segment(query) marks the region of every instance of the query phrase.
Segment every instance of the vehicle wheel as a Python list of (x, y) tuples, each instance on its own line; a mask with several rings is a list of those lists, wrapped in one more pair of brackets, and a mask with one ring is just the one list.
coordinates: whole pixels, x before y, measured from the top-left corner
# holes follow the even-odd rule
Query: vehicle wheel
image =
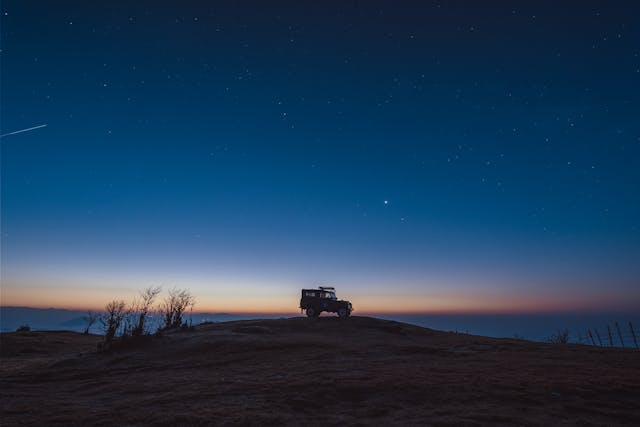
[(318, 315), (318, 314), (314, 308), (310, 307), (306, 309), (306, 313), (307, 317), (317, 317)]
[(338, 316), (342, 318), (348, 317), (350, 313), (349, 312), (346, 308), (340, 308), (337, 313), (338, 313)]

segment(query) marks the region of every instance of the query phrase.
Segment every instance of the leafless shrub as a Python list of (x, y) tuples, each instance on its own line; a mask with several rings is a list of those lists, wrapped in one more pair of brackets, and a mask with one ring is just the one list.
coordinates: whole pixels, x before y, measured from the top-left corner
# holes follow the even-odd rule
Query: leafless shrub
[(85, 330), (84, 328), (83, 334), (87, 335), (88, 334), (89, 334), (90, 329), (95, 323), (99, 318), (98, 314), (92, 311), (88, 311), (86, 316), (83, 317), (83, 319), (86, 323)]
[(133, 323), (131, 331), (131, 336), (136, 337), (144, 335), (146, 331), (145, 328), (145, 323), (151, 310), (155, 300), (161, 291), (161, 287), (149, 287), (140, 292), (140, 301), (134, 302), (132, 310), (134, 316), (133, 319)]
[(563, 328), (565, 329), (560, 329), (554, 334), (553, 334), (547, 338), (547, 342), (557, 344), (565, 344), (569, 342), (569, 332), (567, 328)]
[(122, 318), (120, 332), (120, 337), (124, 339), (129, 338), (132, 334), (133, 327), (136, 316), (135, 307), (137, 302), (135, 299), (131, 306), (125, 306), (124, 312)]
[(121, 327), (126, 314), (125, 309), (126, 306), (124, 301), (120, 300), (113, 300), (105, 305), (105, 314), (100, 319), (105, 331), (105, 343), (109, 343), (114, 339)]
[[(103, 343), (98, 344), (98, 351), (107, 351), (117, 348), (126, 348), (139, 345), (145, 341), (143, 338), (151, 339), (148, 330), (154, 303), (161, 291), (161, 287), (150, 287), (140, 292), (139, 296), (128, 307), (123, 300), (112, 300), (105, 307), (105, 312), (99, 319), (103, 326), (105, 334)], [(193, 308), (196, 300), (187, 289), (175, 289), (170, 290), (158, 309), (164, 325), (156, 331), (156, 335), (161, 335), (163, 330), (182, 327), (188, 328), (187, 324), (183, 322), (183, 317), (186, 311)], [(116, 336), (121, 339), (115, 340)]]
[(29, 332), (31, 331), (31, 327), (27, 324), (23, 324), (17, 328), (16, 332)]
[(164, 300), (160, 308), (161, 313), (164, 321), (164, 329), (168, 329), (181, 327), (183, 324), (183, 315), (187, 309), (192, 309), (195, 303), (195, 299), (187, 289), (174, 289), (169, 290), (168, 296)]

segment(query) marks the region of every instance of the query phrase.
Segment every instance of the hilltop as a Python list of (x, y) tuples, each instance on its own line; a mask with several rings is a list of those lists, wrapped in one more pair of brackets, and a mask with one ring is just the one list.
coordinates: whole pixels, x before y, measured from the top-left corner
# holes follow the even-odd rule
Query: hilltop
[(354, 425), (385, 424), (491, 424), (514, 425), (582, 424), (633, 425), (639, 418), (640, 383), (640, 353), (634, 350), (598, 348), (578, 345), (558, 345), (442, 332), (397, 322), (363, 317), (344, 319), (325, 317), (225, 322), (200, 325), (188, 331), (177, 331), (104, 353), (94, 351), (101, 337), (70, 332), (1, 333), (1, 417), (3, 425), (198, 425), (221, 424), (254, 425), (345, 424)]

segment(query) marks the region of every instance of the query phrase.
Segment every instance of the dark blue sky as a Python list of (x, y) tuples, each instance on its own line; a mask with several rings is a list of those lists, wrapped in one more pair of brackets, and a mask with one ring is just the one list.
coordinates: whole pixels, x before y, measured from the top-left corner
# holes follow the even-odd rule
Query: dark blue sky
[(640, 7), (629, 1), (505, 2), (442, 1), (422, 2), (185, 2), (160, 5), (155, 2), (2, 2), (2, 134), (46, 123), (47, 127), (2, 138), (2, 304), (75, 306), (104, 303), (101, 298), (154, 284), (189, 286), (207, 308), (240, 309), (237, 301), (250, 296), (253, 310), (295, 309), (298, 288), (324, 281), (357, 298), (369, 310), (521, 310), (573, 308), (639, 308), (640, 292)]

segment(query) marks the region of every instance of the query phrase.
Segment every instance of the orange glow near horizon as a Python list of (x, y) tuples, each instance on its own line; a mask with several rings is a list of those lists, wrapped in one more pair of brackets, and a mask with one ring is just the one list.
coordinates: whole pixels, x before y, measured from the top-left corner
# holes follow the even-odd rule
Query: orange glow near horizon
[[(361, 291), (338, 295), (354, 304), (355, 314), (492, 314), (549, 312), (564, 311), (587, 311), (607, 309), (620, 310), (630, 309), (637, 305), (637, 301), (614, 299), (604, 300), (598, 295), (584, 295), (580, 297), (556, 293), (552, 295), (496, 294), (488, 292), (466, 292), (458, 291), (404, 294), (367, 294)], [(138, 290), (119, 288), (97, 288), (59, 287), (53, 290), (49, 287), (35, 286), (2, 286), (0, 305), (5, 306), (23, 306), (37, 308), (53, 308), (100, 311), (109, 300), (121, 299), (127, 302), (133, 301), (138, 294)], [(204, 294), (192, 292), (196, 298), (195, 313), (222, 312), (233, 314), (247, 313), (258, 314), (296, 314), (300, 312), (298, 307), (299, 293), (240, 292), (232, 293), (227, 290), (217, 293), (209, 292)]]

